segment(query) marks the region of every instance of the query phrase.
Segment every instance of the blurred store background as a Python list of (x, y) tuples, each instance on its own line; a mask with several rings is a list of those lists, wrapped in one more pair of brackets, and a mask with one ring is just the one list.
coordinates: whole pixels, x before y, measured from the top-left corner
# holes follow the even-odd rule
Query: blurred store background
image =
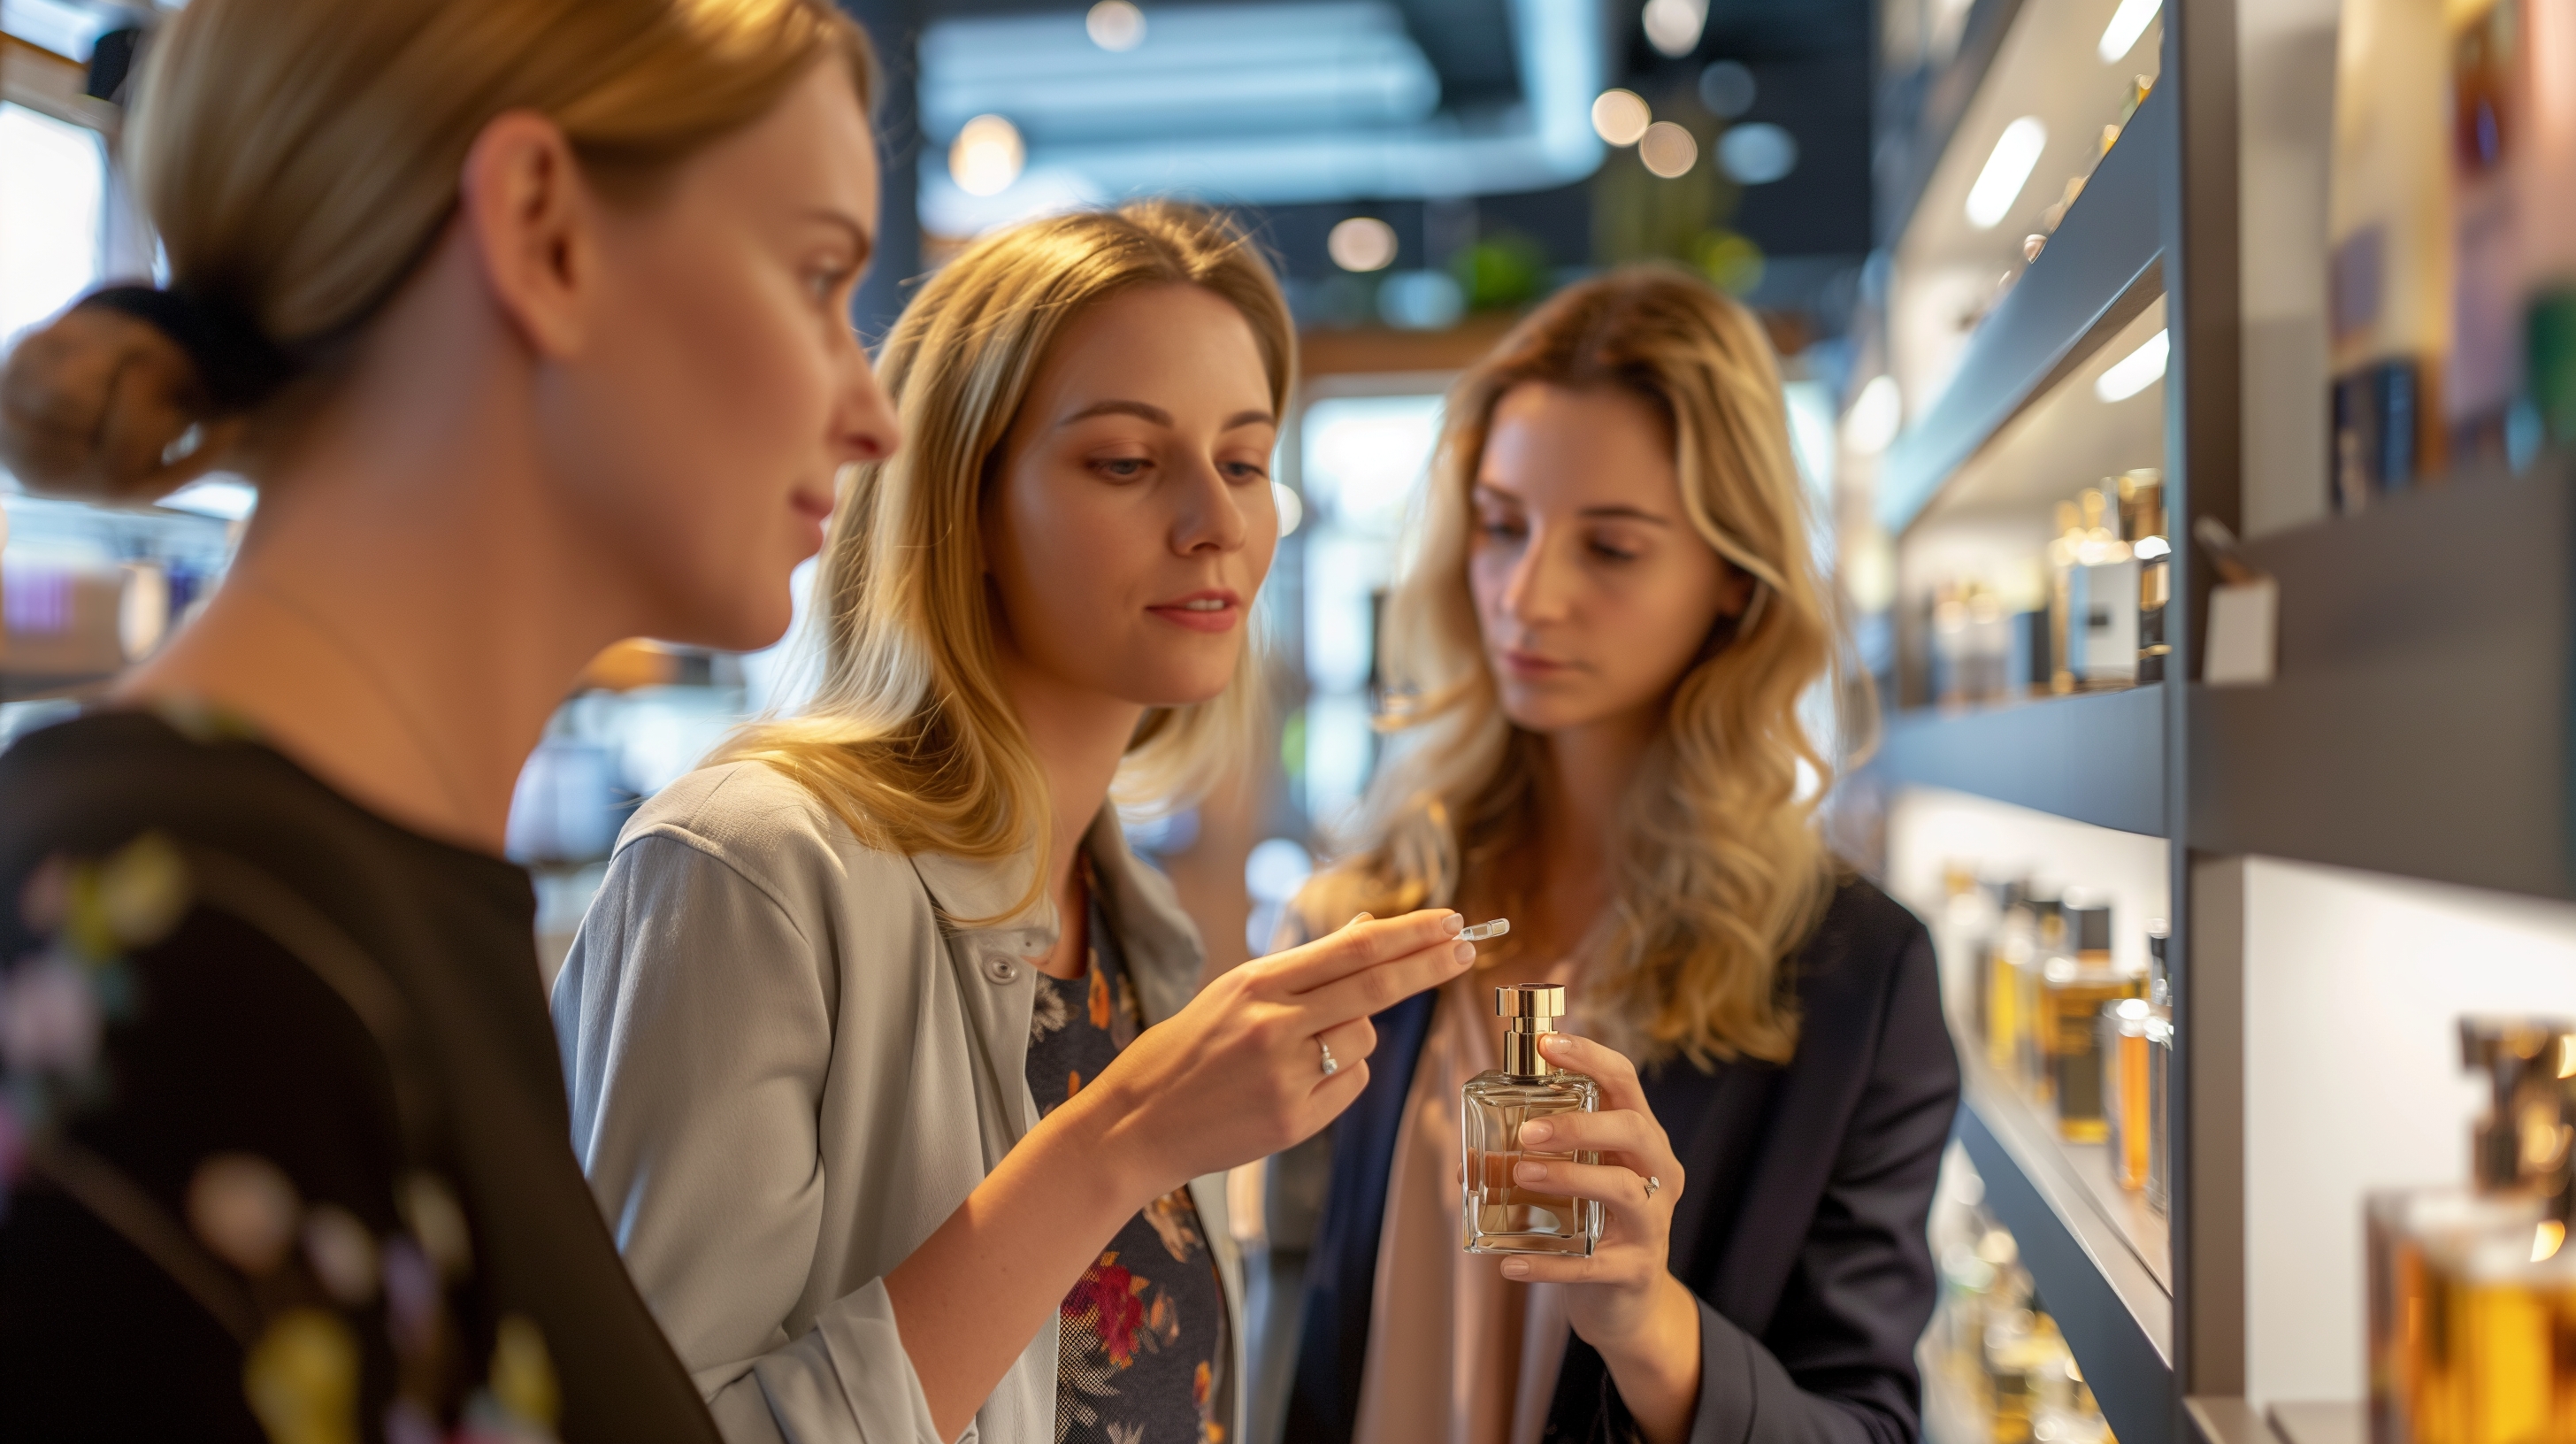
[[(882, 336), (914, 280), (982, 231), (1036, 214), (1148, 193), (1185, 193), (1237, 209), (1273, 252), (1304, 335), (1304, 380), (1276, 468), (1291, 523), (1262, 610), (1282, 683), (1273, 741), (1226, 790), (1177, 815), (1139, 819), (1140, 836), (1186, 885), (1220, 965), (1265, 949), (1280, 909), (1372, 772), (1375, 624), (1452, 374), (1552, 289), (1609, 264), (1658, 257), (1698, 270), (1760, 311), (1787, 367), (1798, 452), (1823, 519), (1836, 515), (1837, 425), (1849, 382), (1883, 217), (1905, 200), (1872, 165), (1872, 115), (1885, 96), (1868, 0), (1297, 0), (1176, 4), (853, 0), (892, 77), (881, 118), (889, 158), (885, 238), (853, 319), (867, 337)], [(4, 0), (6, 101), (0, 104), (0, 344), (105, 277), (148, 272), (153, 251), (118, 187), (114, 145), (121, 98), (150, 7), (90, 0)], [(213, 584), (256, 494), (238, 480), (214, 477), (144, 512), (112, 513), (6, 493), (7, 648), (0, 651), (0, 735), (57, 715), (123, 661), (147, 653)], [(769, 654), (718, 657), (638, 642), (600, 660), (523, 779), (512, 849), (544, 879), (548, 958), (566, 945), (625, 811), (684, 770), (740, 717), (794, 699), (794, 638)], [(1957, 31), (1955, 13), (1908, 19), (1898, 31)]]

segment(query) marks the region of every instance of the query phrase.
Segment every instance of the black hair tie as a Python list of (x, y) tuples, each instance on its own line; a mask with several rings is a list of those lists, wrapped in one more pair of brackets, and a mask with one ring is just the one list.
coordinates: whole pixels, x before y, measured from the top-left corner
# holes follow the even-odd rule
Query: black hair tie
[(170, 338), (193, 362), (217, 414), (237, 414), (251, 410), (278, 392), (299, 370), (294, 360), (263, 333), (256, 321), (240, 309), (183, 292), (127, 284), (100, 289), (79, 301), (80, 306), (102, 306), (144, 321)]

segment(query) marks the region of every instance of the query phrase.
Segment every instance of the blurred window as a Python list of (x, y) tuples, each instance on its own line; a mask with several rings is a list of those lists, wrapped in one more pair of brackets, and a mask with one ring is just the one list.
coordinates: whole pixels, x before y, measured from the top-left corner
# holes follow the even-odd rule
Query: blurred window
[(13, 103), (0, 102), (0, 345), (58, 311), (92, 285), (100, 274), (107, 187), (107, 158), (98, 132)]

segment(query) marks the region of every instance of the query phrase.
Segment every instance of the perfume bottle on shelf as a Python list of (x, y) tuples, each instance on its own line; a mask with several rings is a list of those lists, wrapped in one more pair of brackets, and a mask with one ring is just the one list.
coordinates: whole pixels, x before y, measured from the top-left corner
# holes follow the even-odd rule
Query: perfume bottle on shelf
[(1538, 1042), (1564, 1013), (1564, 988), (1553, 985), (1509, 985), (1495, 988), (1495, 1012), (1507, 1020), (1500, 1068), (1478, 1074), (1463, 1086), (1461, 1115), (1464, 1165), (1462, 1210), (1463, 1248), (1473, 1253), (1549, 1253), (1590, 1255), (1600, 1236), (1603, 1220), (1599, 1202), (1546, 1192), (1516, 1182), (1515, 1167), (1523, 1158), (1598, 1163), (1598, 1153), (1523, 1149), (1520, 1136), (1524, 1124), (1556, 1114), (1597, 1110), (1599, 1089), (1592, 1077), (1560, 1069), (1541, 1054)]
[(2042, 1084), (2036, 1049), (2035, 1021), (2038, 1004), (2038, 980), (2045, 960), (2063, 945), (2064, 911), (2061, 899), (2035, 889), (2028, 901), (2029, 927), (2008, 939), (2009, 946), (1996, 956), (1990, 987), (1989, 1057), (1994, 1066), (2026, 1090), (2037, 1094)]
[(2150, 1193), (2150, 1205), (2163, 1209), (2161, 1150), (2165, 1143), (2165, 1086), (2170, 1074), (2172, 1029), (2166, 968), (2167, 929), (2161, 921), (2150, 924), (2147, 935), (2149, 959), (2146, 996), (2116, 999), (2103, 1005), (2101, 1019), (2104, 1113), (2114, 1174), (2122, 1189)]
[(2463, 1066), (2486, 1077), (2490, 1105), (2472, 1131), (2470, 1186), (2383, 1191), (2366, 1200), (2367, 1350), (2372, 1444), (2502, 1444), (2560, 1436), (2547, 1428), (2572, 1385), (2556, 1341), (2576, 1319), (2576, 1252), (2563, 1249), (2571, 1213), (2571, 1138), (2576, 1138), (2576, 1024), (2558, 1019), (2471, 1019), (2460, 1022)]
[(2103, 1092), (2103, 1052), (2099, 1020), (2104, 1005), (2139, 996), (2141, 980), (2116, 968), (2111, 947), (2111, 909), (2106, 905), (2067, 907), (2065, 915), (2071, 946), (2047, 958), (2040, 972), (2040, 1001), (2034, 1032), (2041, 1058), (2045, 1095), (2055, 1103), (2061, 1136), (2072, 1142), (2101, 1143), (2108, 1135)]
[(1990, 1042), (1995, 1032), (1995, 994), (1997, 970), (2006, 952), (2016, 946), (2026, 946), (2035, 924), (2024, 879), (2011, 879), (1993, 885), (1994, 919), (1974, 959), (1972, 992), (1968, 1015), (1975, 1040), (1991, 1054)]

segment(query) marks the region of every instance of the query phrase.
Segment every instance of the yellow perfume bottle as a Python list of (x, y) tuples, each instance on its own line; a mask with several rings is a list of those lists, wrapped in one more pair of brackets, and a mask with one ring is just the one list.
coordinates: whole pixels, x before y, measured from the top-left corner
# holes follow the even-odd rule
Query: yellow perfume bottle
[(2537, 1019), (2464, 1019), (2460, 1026), (2464, 1067), (2486, 1076), (2491, 1101), (2472, 1133), (2471, 1187), (2390, 1191), (2367, 1200), (2369, 1418), (2373, 1444), (2543, 1444), (2576, 1436), (2562, 1430), (2576, 1385), (2570, 1303), (2576, 1300), (2576, 1253), (2566, 1249), (2576, 1137), (2576, 1023)]

